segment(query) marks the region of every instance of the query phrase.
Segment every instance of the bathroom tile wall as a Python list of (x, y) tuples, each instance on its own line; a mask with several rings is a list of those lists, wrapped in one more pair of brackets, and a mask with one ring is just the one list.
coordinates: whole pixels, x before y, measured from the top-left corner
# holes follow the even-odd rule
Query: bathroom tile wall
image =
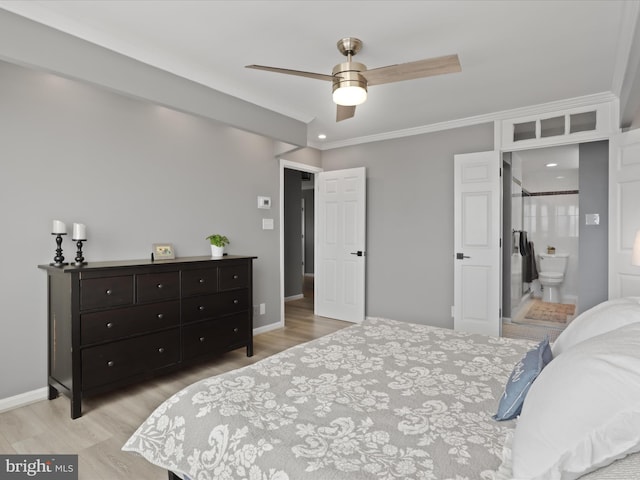
[(536, 255), (546, 252), (548, 246), (556, 247), (556, 253), (568, 253), (569, 257), (565, 280), (562, 287), (563, 301), (568, 304), (576, 301), (578, 291), (579, 207), (579, 194), (560, 194), (558, 195), (544, 195), (525, 197), (524, 202), (524, 228), (528, 233), (529, 240), (533, 242)]

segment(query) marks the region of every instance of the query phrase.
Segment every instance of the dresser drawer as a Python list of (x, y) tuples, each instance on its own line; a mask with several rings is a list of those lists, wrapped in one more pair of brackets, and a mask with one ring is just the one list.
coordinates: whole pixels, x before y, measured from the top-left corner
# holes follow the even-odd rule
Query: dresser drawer
[(184, 299), (182, 301), (182, 324), (186, 323), (218, 317), (241, 311), (247, 310), (249, 306), (248, 290), (244, 289), (227, 292)]
[(184, 360), (204, 355), (225, 351), (242, 346), (247, 344), (249, 332), (249, 314), (246, 312), (211, 321), (194, 324), (183, 328), (182, 343), (183, 358)]
[(84, 349), (82, 353), (82, 376), (83, 390), (88, 390), (139, 374), (148, 372), (177, 363), (180, 359), (180, 336), (179, 329), (174, 329), (145, 336), (113, 342), (108, 344)]
[(83, 279), (80, 282), (80, 309), (83, 310), (129, 305), (134, 304), (134, 288), (133, 275), (118, 276)]
[(162, 302), (150, 305), (144, 305), (98, 312), (82, 314), (80, 322), (81, 327), (81, 344), (85, 345), (105, 342), (137, 334), (148, 332), (179, 325), (179, 316), (180, 312), (179, 299), (174, 301)]
[(137, 303), (147, 303), (165, 300), (178, 299), (180, 293), (179, 272), (169, 272), (145, 274), (136, 275), (136, 281)]
[(227, 266), (221, 266), (219, 269), (219, 291), (224, 291), (243, 288), (247, 288), (249, 285), (249, 270), (248, 265), (231, 265)]
[(197, 295), (215, 293), (218, 291), (218, 267), (206, 269), (186, 270), (181, 272), (181, 281), (182, 297)]

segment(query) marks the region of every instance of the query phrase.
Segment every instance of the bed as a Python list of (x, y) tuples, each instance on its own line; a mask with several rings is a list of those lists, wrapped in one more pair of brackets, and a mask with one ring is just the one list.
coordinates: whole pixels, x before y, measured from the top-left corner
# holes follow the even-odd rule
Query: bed
[[(547, 377), (557, 389), (556, 362), (565, 355), (571, 361), (574, 335), (571, 331), (550, 362), (532, 378), (518, 419), (498, 421), (494, 418), (520, 363), (542, 347), (535, 342), (483, 336), (373, 317), (359, 324), (284, 351), (246, 367), (194, 383), (163, 402), (132, 435), (122, 449), (136, 454), (169, 471), (169, 477), (196, 480), (248, 479), (255, 480), (339, 479), (500, 480), (515, 478), (576, 478), (585, 473), (588, 480), (640, 478), (640, 463), (636, 453), (640, 448), (639, 432), (624, 436), (625, 448), (611, 448), (606, 459), (598, 457), (587, 466), (573, 464), (556, 444), (544, 446), (562, 457), (542, 473), (546, 476), (530, 476), (527, 468), (539, 469), (539, 458), (527, 458), (529, 447), (537, 441), (537, 425), (562, 429), (562, 421), (544, 417), (548, 396), (543, 388)], [(616, 336), (632, 342), (640, 353), (640, 298), (630, 305), (638, 311), (638, 322), (621, 323), (616, 330), (628, 329)], [(624, 423), (640, 432), (640, 414), (625, 408)], [(640, 388), (622, 396), (639, 410)], [(577, 407), (560, 399), (559, 415)], [(533, 432), (518, 433), (522, 423)]]

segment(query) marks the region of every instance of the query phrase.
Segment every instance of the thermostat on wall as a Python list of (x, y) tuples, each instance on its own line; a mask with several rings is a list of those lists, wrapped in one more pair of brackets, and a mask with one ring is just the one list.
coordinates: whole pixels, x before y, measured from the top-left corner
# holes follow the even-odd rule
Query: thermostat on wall
[(271, 207), (271, 199), (270, 197), (262, 196), (258, 196), (258, 208), (265, 209), (270, 209)]

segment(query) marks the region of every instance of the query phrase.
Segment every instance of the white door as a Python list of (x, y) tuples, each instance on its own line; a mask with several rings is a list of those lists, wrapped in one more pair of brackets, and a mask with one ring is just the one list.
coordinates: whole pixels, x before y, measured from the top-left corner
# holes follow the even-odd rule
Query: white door
[(632, 246), (636, 232), (640, 229), (640, 128), (625, 133), (619, 134), (612, 138), (610, 144), (609, 199), (609, 299), (631, 296), (640, 296), (640, 267), (631, 265), (631, 258)]
[(501, 208), (500, 153), (495, 151), (456, 155), (454, 159), (454, 188), (455, 192), (454, 205), (455, 226), (454, 239), (454, 330), (498, 336), (501, 332), (500, 306), (501, 256), (500, 238), (501, 224)]
[(365, 301), (365, 217), (366, 211), (365, 188), (365, 167), (351, 169), (323, 172), (318, 174), (316, 198), (316, 251), (315, 314), (321, 316), (354, 322), (364, 321)]

